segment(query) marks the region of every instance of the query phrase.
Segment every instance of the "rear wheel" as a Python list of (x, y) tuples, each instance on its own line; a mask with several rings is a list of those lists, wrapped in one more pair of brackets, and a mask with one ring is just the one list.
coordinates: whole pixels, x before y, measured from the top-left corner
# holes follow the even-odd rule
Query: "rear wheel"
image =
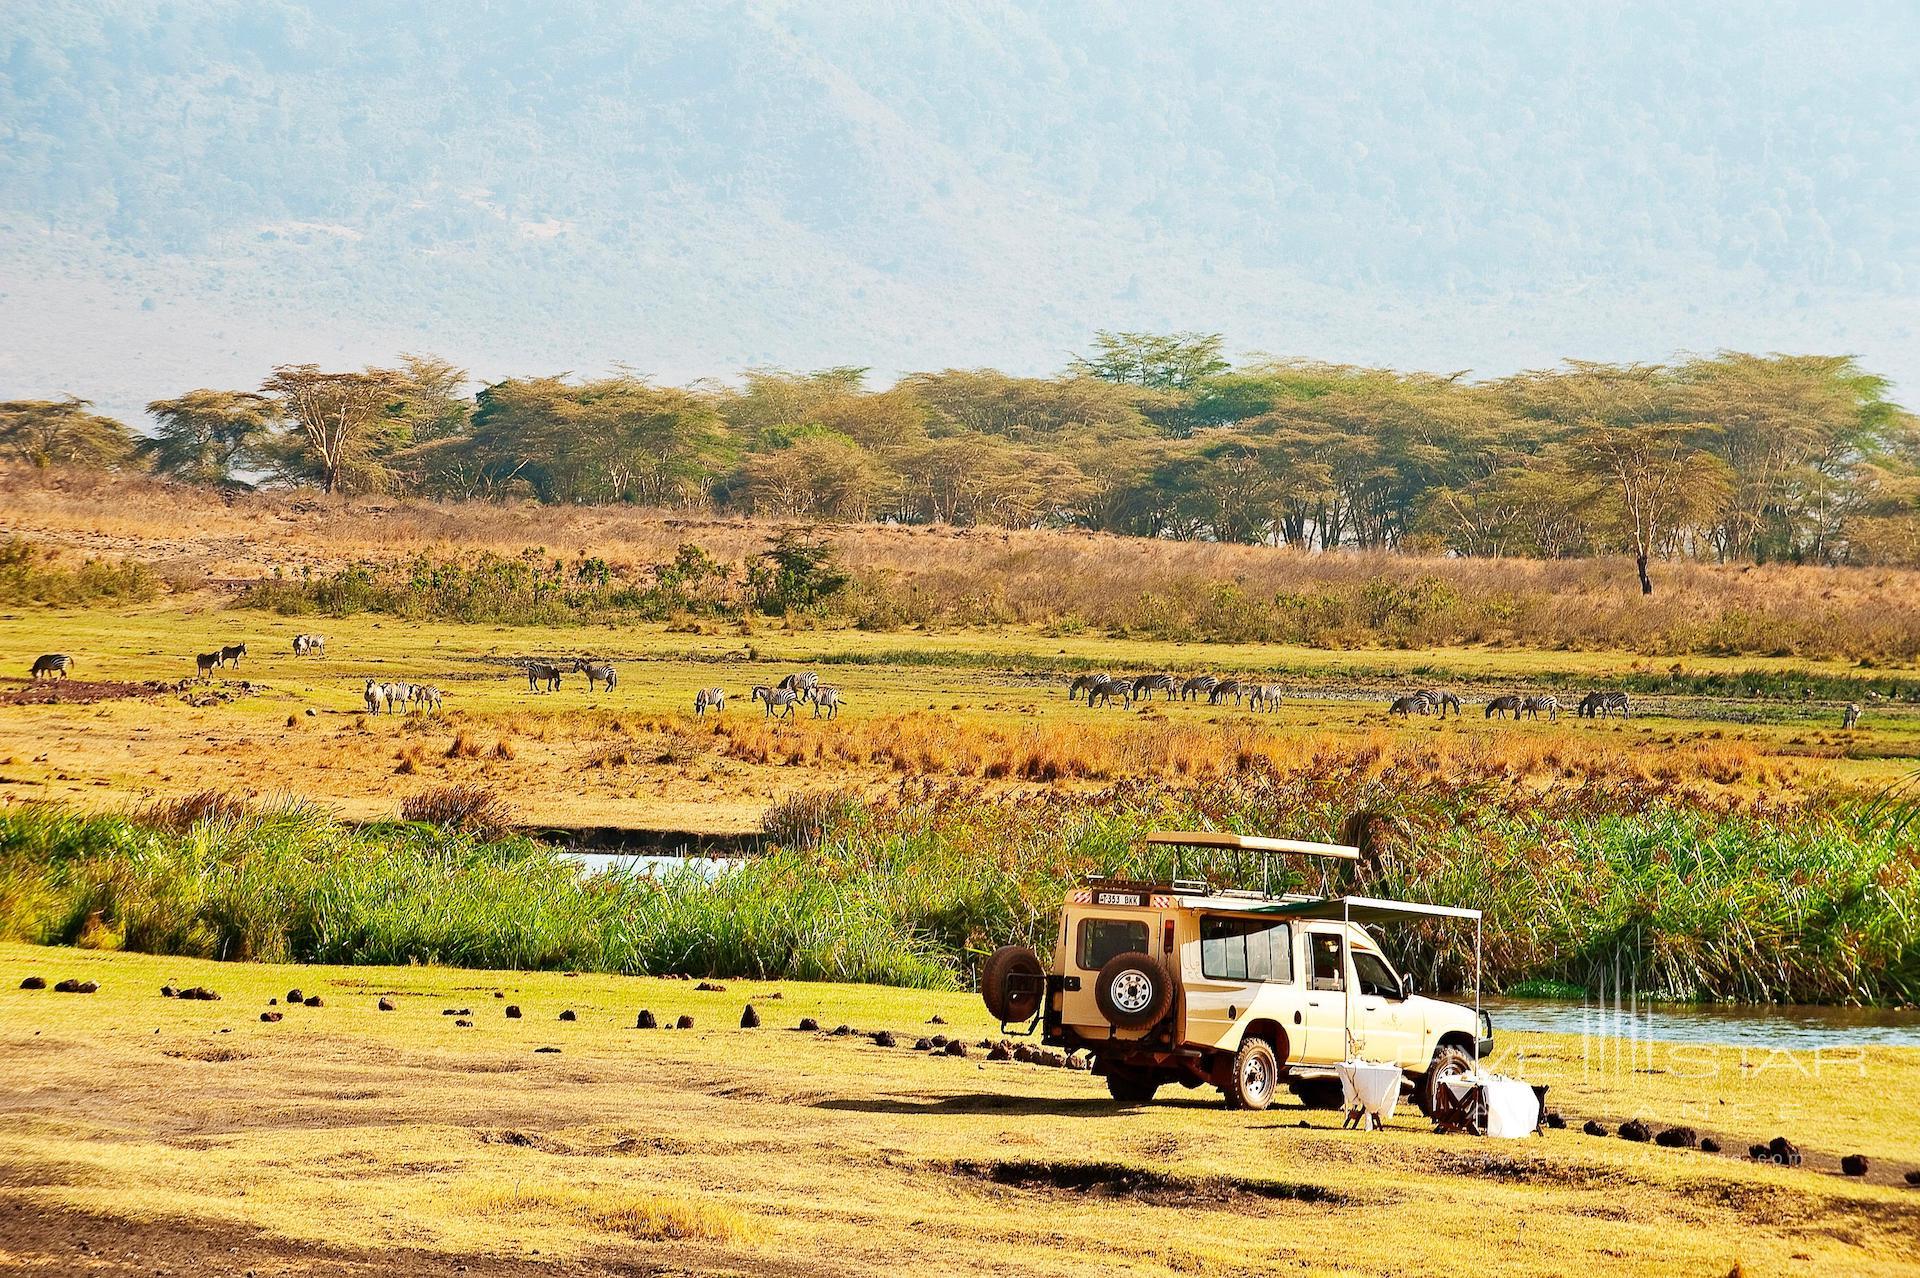
[(1122, 1028), (1147, 1028), (1157, 1023), (1167, 1014), (1172, 1002), (1172, 982), (1167, 967), (1153, 956), (1138, 951), (1117, 955), (1102, 968), (1095, 981), (1095, 1001), (1101, 1013), (1112, 1025)]
[(1248, 1037), (1243, 1040), (1234, 1058), (1231, 1076), (1224, 1090), (1229, 1107), (1257, 1111), (1267, 1109), (1274, 1101), (1279, 1079), (1279, 1063), (1272, 1045), (1262, 1038)]
[[(1003, 1023), (1026, 1022), (1040, 1011), (1041, 996), (1039, 979), (1044, 970), (1035, 952), (1027, 946), (1011, 945), (1001, 947), (990, 956), (982, 971), (981, 993), (988, 1012)], [(1009, 977), (1022, 976), (1017, 989), (1010, 987)]]
[(1132, 1072), (1118, 1072), (1107, 1075), (1107, 1086), (1112, 1099), (1123, 1105), (1142, 1105), (1152, 1102), (1161, 1082), (1149, 1075)]
[(1415, 1092), (1415, 1099), (1422, 1114), (1432, 1118), (1438, 1105), (1438, 1092), (1443, 1078), (1468, 1074), (1474, 1070), (1474, 1062), (1467, 1052), (1455, 1046), (1445, 1045), (1437, 1050), (1429, 1069), (1421, 1078)]

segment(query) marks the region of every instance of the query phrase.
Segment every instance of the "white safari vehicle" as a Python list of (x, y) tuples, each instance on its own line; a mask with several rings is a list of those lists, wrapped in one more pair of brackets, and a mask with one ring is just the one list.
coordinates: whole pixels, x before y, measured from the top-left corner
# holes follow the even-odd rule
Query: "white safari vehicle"
[[(987, 1007), (1009, 1033), (1041, 1031), (1047, 1045), (1087, 1051), (1116, 1101), (1144, 1104), (1166, 1083), (1218, 1086), (1231, 1107), (1265, 1110), (1284, 1081), (1309, 1106), (1338, 1107), (1342, 1092), (1332, 1066), (1356, 1058), (1400, 1064), (1423, 1112), (1431, 1113), (1439, 1078), (1472, 1071), (1492, 1046), (1491, 1022), (1478, 1007), (1479, 911), (1348, 896), (1334, 897), (1219, 889), (1179, 877), (1177, 851), (1174, 876), (1163, 883), (1092, 879), (1066, 896), (1049, 971), (1028, 946), (1002, 946), (982, 969), (982, 994)], [(1474, 1007), (1420, 996), (1388, 960), (1366, 925), (1420, 918), (1469, 919), (1475, 924), (1476, 970)], [(1205, 832), (1156, 832), (1148, 843), (1353, 860), (1358, 851), (1347, 846)]]

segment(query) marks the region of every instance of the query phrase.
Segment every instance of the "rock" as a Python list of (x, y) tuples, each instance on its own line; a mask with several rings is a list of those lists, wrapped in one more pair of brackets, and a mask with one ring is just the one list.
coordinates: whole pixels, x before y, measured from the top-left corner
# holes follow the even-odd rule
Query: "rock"
[(740, 1028), (746, 1029), (757, 1028), (761, 1027), (761, 1021), (757, 1011), (752, 1004), (748, 1003), (744, 1008), (740, 1020)]
[[(22, 990), (43, 990), (47, 988), (47, 983), (44, 977), (36, 976), (29, 976), (24, 978), (19, 987)], [(171, 996), (170, 987), (163, 987), (163, 996)]]
[(464, 1027), (471, 1028), (473, 1025), (473, 1021), (466, 1018), (456, 1018), (453, 1023), (457, 1027)]
[[(176, 998), (179, 992), (176, 987), (169, 984), (161, 987), (160, 993), (163, 998)], [(36, 987), (23, 985), (23, 988), (38, 988)]]
[(695, 1024), (694, 1017), (687, 1014), (682, 1014), (676, 1019), (675, 1028), (682, 1030), (689, 1030), (694, 1028)]
[(947, 1023), (942, 1016), (935, 1014), (928, 1019), (927, 1024), (934, 1025), (945, 1025)]
[(987, 1057), (988, 1061), (1009, 1061), (1013, 1058), (1011, 1051), (1003, 1044), (995, 1044), (988, 1050)]
[(947, 1046), (948, 1040), (946, 1036), (942, 1034), (934, 1034), (930, 1040), (933, 1047), (939, 1049), (943, 1049)]
[(535, 1052), (543, 1054), (548, 1053), (558, 1053), (562, 1050), (558, 1047), (548, 1046), (544, 1046), (534, 1049)]
[(815, 1018), (809, 1017), (803, 1017), (799, 1022), (797, 1028), (801, 1031), (816, 1032), (821, 1028), (818, 1022)]
[(385, 1012), (390, 1012), (396, 1010), (396, 1003), (389, 997), (382, 996), (378, 1001), (377, 1006), (378, 1010)]
[(1907, 1185), (1914, 1186), (1920, 1186), (1920, 1170), (1909, 1170), (1904, 1173), (1903, 1179)]
[(319, 1008), (324, 1006), (324, 1002), (322, 997), (318, 995), (311, 995), (304, 1000), (304, 1006), (311, 1008)]
[(1549, 1111), (1545, 1116), (1545, 1123), (1548, 1128), (1557, 1130), (1566, 1128), (1566, 1121), (1563, 1115), (1557, 1111)]
[(521, 1009), (518, 1005), (510, 1004), (504, 1008), (504, 1014), (507, 1019), (521, 1019), (523, 1014)]
[(263, 1011), (260, 1015), (260, 1021), (267, 1023), (276, 1023), (282, 1021), (284, 1017), (284, 1013), (279, 1011)]
[(1866, 1176), (1870, 1168), (1870, 1161), (1867, 1156), (1860, 1154), (1845, 1155), (1841, 1160), (1841, 1169), (1844, 1175), (1857, 1178)]
[(637, 1014), (636, 1023), (636, 1029), (658, 1029), (658, 1022), (655, 1014), (648, 1009), (643, 1009)]
[(559, 1013), (558, 1019), (563, 1022), (573, 1022), (577, 1020), (577, 1015), (573, 1009), (566, 1009)]
[(1589, 1136), (1603, 1137), (1608, 1135), (1608, 1129), (1597, 1121), (1589, 1119), (1583, 1124), (1582, 1131)]
[(890, 1030), (879, 1030), (872, 1035), (872, 1042), (878, 1047), (891, 1048), (897, 1045), (896, 1037)]
[(1617, 1134), (1621, 1139), (1637, 1143), (1644, 1143), (1650, 1140), (1652, 1134), (1650, 1129), (1646, 1123), (1636, 1118), (1629, 1120), (1621, 1125)]
[(300, 1004), (304, 1002), (304, 995), (300, 989), (296, 988), (289, 991), (286, 996), (286, 1001), (289, 1005), (296, 1004)]
[(1722, 1147), (1718, 1141), (1710, 1137), (1701, 1138), (1698, 1148), (1702, 1151), (1708, 1153), (1717, 1153), (1721, 1152)]
[(839, 1024), (831, 1033), (832, 1036), (839, 1037), (845, 1037), (850, 1036), (853, 1032), (850, 1026), (843, 1024)]
[(1783, 1166), (1799, 1166), (1802, 1161), (1802, 1155), (1795, 1145), (1784, 1136), (1777, 1136), (1767, 1145), (1768, 1157)]
[(927, 1052), (935, 1050), (934, 1045), (929, 1038), (922, 1037), (916, 1040), (914, 1046), (914, 1050), (923, 1052)]
[(968, 1056), (969, 1050), (966, 1044), (957, 1040), (950, 1040), (943, 1049), (946, 1055), (954, 1057), (964, 1058)]
[(696, 985), (696, 992), (725, 992), (727, 988), (725, 984), (705, 981), (702, 981)]

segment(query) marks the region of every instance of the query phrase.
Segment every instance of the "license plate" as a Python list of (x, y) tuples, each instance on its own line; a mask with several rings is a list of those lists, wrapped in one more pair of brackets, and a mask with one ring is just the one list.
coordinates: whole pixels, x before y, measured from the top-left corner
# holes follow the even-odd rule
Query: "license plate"
[(1139, 907), (1145, 904), (1142, 894), (1130, 893), (1098, 892), (1095, 897), (1095, 904), (1103, 906)]

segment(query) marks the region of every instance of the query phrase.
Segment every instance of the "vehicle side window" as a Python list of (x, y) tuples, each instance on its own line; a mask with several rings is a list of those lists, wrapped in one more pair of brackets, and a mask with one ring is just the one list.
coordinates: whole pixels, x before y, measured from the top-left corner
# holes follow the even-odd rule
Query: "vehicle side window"
[(1340, 990), (1344, 988), (1342, 955), (1343, 949), (1343, 938), (1336, 934), (1312, 933), (1310, 937), (1311, 957), (1311, 987), (1318, 990)]
[(1399, 979), (1380, 956), (1366, 951), (1356, 950), (1353, 955), (1358, 988), (1361, 994), (1395, 999), (1399, 999), (1402, 995)]
[(1251, 919), (1211, 916), (1203, 916), (1200, 924), (1202, 972), (1208, 979), (1292, 982), (1292, 936), (1290, 924)]
[(1144, 952), (1147, 947), (1148, 928), (1145, 921), (1093, 918), (1086, 918), (1080, 922), (1077, 951), (1079, 967), (1086, 970), (1098, 970), (1116, 956), (1130, 952)]

